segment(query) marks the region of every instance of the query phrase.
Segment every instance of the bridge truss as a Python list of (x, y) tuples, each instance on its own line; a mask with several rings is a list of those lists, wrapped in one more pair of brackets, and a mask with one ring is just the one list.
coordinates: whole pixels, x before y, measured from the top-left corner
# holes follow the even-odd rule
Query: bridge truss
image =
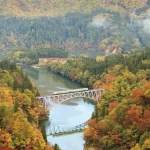
[(71, 99), (76, 98), (80, 98), (80, 97), (92, 99), (93, 101), (97, 102), (99, 98), (102, 94), (102, 92), (105, 90), (101, 88), (102, 89), (96, 89), (84, 91), (78, 92), (76, 92), (64, 94), (53, 95), (49, 96), (37, 97), (37, 100), (45, 107), (46, 107), (50, 106), (51, 102), (57, 103), (59, 104)]
[(83, 123), (78, 125), (74, 127), (69, 129), (65, 129), (59, 126), (54, 126), (54, 128), (51, 128), (49, 134), (48, 132), (47, 136), (53, 135), (51, 136), (58, 136), (68, 134), (70, 134), (82, 131), (87, 127), (87, 123), (85, 122)]

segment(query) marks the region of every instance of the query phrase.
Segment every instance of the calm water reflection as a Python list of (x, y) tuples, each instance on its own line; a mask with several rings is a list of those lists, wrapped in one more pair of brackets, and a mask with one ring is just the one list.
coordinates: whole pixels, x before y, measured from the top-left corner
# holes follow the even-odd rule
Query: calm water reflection
[[(94, 106), (92, 102), (91, 104), (91, 101), (84, 100), (83, 98), (77, 98), (79, 99), (74, 99), (66, 102), (62, 104), (53, 104), (51, 108), (51, 113), (48, 121), (45, 122), (47, 133), (47, 135), (50, 131), (50, 129), (52, 129), (58, 126), (63, 129), (65, 129), (73, 127), (86, 121), (90, 118), (93, 111), (94, 111)], [(70, 89), (82, 88), (83, 87), (79, 84), (75, 83), (70, 80), (55, 74), (47, 72), (46, 70), (42, 70), (42, 69), (38, 70), (31, 68), (24, 68), (24, 70), (35, 84), (39, 90), (42, 96), (43, 95), (49, 95), (53, 93), (54, 91), (58, 91)], [(83, 133), (76, 133), (69, 135), (56, 137), (48, 136), (48, 141), (52, 143), (53, 144), (57, 143), (60, 147), (63, 150), (83, 150), (84, 141), (83, 138)]]

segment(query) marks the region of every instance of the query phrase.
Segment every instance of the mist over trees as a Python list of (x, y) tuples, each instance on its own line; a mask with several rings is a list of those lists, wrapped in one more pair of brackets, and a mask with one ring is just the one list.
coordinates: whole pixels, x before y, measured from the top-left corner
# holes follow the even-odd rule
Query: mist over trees
[[(22, 48), (26, 49), (39, 48), (49, 48), (53, 46), (59, 47), (64, 49), (71, 53), (76, 54), (86, 53), (92, 56), (100, 55), (106, 55), (120, 53), (127, 53), (143, 47), (149, 46), (150, 33), (146, 31), (148, 22), (148, 17), (145, 12), (145, 18), (140, 18), (133, 19), (132, 24), (130, 22), (130, 15), (122, 15), (118, 12), (107, 10), (102, 8), (94, 11), (88, 14), (82, 13), (70, 13), (64, 16), (55, 17), (51, 18), (46, 17), (34, 18), (26, 18), (8, 17), (0, 16), (0, 47), (3, 49), (9, 49), (7, 50)], [(141, 15), (141, 8), (139, 11), (137, 8), (137, 14)], [(148, 9), (143, 8), (144, 11)], [(149, 3), (146, 5), (149, 6)]]
[[(54, 0), (50, 1), (46, 0), (18, 0), (14, 1), (10, 0), (0, 0), (0, 51), (4, 50), (9, 51), (8, 58), (12, 61), (30, 64), (38, 63), (40, 57), (67, 57), (76, 54), (73, 58), (64, 63), (60, 61), (48, 61), (47, 68), (52, 71), (90, 88), (104, 88), (105, 90), (96, 105), (91, 118), (88, 122), (88, 127), (84, 130), (85, 150), (97, 149), (110, 150), (146, 150), (150, 149), (150, 58), (150, 48), (143, 49), (150, 46), (150, 16), (149, 12), (150, 4), (150, 0), (63, 0)], [(54, 147), (47, 145), (46, 133), (44, 127), (39, 128), (39, 121), (48, 118), (48, 111), (36, 101), (36, 97), (40, 94), (29, 78), (14, 62), (10, 63), (6, 60), (0, 62), (0, 149), (6, 150), (14, 149), (18, 150), (23, 149), (60, 150), (59, 146), (55, 143)], [(87, 57), (87, 55), (93, 56), (102, 55), (107, 55), (105, 58), (98, 60), (94, 58)], [(77, 58), (81, 53), (83, 57)]]

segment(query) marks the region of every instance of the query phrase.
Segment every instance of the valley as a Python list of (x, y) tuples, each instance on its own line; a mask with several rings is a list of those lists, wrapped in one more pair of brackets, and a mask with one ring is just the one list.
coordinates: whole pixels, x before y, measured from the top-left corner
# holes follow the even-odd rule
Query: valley
[[(92, 150), (150, 150), (150, 45), (150, 0), (47, 0), (0, 0), (0, 103), (0, 150), (29, 150), (33, 149), (38, 150)], [(51, 131), (59, 132), (73, 128), (77, 129), (79, 125), (84, 125), (85, 129), (81, 132), (67, 135), (57, 136), (52, 136)], [(63, 91), (83, 88), (87, 90), (79, 96), (73, 93), (58, 95), (58, 91)], [(103, 89), (99, 96), (86, 91)], [(94, 103), (85, 97), (92, 98), (98, 102)], [(53, 101), (48, 96), (54, 94), (55, 100)], [(47, 100), (50, 105), (46, 107), (40, 104), (47, 104)], [(64, 103), (56, 103), (61, 101), (66, 100)], [(72, 96), (74, 95), (74, 99), (68, 100)], [(40, 103), (38, 97), (42, 97)]]

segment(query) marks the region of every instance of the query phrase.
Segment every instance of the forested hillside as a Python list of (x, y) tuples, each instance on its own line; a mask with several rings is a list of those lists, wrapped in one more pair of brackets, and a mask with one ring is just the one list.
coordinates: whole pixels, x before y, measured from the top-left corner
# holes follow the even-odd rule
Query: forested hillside
[(147, 81), (147, 75), (145, 70), (141, 70), (135, 74), (131, 73), (127, 68), (123, 68), (120, 66), (115, 66), (104, 76), (103, 76), (99, 82), (100, 83), (98, 87), (106, 87), (109, 89), (104, 92), (102, 97), (99, 101), (95, 108), (95, 111), (92, 117), (88, 122), (88, 128), (84, 131), (84, 135), (86, 142), (85, 146), (85, 150), (91, 150), (92, 148), (106, 150), (104, 149), (119, 150), (148, 150), (150, 147), (150, 93), (149, 95), (150, 87), (150, 82)]
[(12, 15), (19, 16), (24, 16), (31, 17), (36, 16), (34, 17), (43, 16), (51, 16), (49, 17), (55, 16), (59, 16), (64, 15), (71, 12), (83, 12), (88, 13), (101, 7), (107, 9), (119, 11), (118, 9), (121, 8), (125, 10), (134, 9), (141, 8), (139, 7), (144, 7), (146, 4), (147, 0), (140, 1), (132, 0), (91, 0), (75, 0), (77, 1), (71, 0), (50, 0), (52, 1), (46, 0), (0, 0), (1, 12), (4, 15), (9, 15), (14, 16)]
[(68, 56), (68, 52), (64, 51), (64, 49), (56, 47), (52, 47), (50, 48), (45, 48), (29, 49), (19, 49), (12, 51), (11, 50), (8, 54), (7, 52), (7, 59), (9, 59), (15, 61), (17, 63), (21, 63), (30, 65), (33, 64), (38, 64), (39, 62), (39, 58), (47, 58), (51, 57), (56, 58), (67, 58)]
[(73, 60), (69, 61), (65, 64), (49, 62), (47, 65), (50, 70), (60, 74), (80, 83), (86, 86), (94, 88), (104, 88), (105, 91), (96, 106), (92, 118), (88, 122), (88, 128), (84, 130), (85, 146), (85, 150), (100, 150), (98, 149), (107, 150), (130, 150), (148, 150), (150, 147), (150, 81), (150, 49), (146, 49), (146, 50), (135, 52), (129, 55), (114, 55), (105, 57), (105, 59), (100, 61), (90, 58), (83, 58), (80, 60)]
[[(50, 60), (47, 64), (48, 69), (49, 69), (54, 72), (60, 74), (84, 85), (89, 87), (94, 88), (94, 87), (98, 88), (98, 87), (101, 82), (98, 82), (99, 79), (104, 76), (105, 77), (106, 76), (107, 77), (106, 73), (110, 71), (108, 69), (115, 66), (116, 65), (126, 66), (130, 72), (134, 73), (134, 74), (142, 70), (145, 70), (145, 72), (147, 75), (147, 79), (150, 79), (150, 54), (150, 49), (147, 49), (142, 51), (136, 52), (131, 53), (133, 54), (127, 55), (120, 55), (122, 54), (108, 56), (103, 59), (105, 60), (97, 60), (94, 58), (85, 58), (72, 60), (68, 60), (67, 63), (63, 64), (60, 62), (54, 63), (51, 61)], [(111, 82), (111, 77), (110, 80)], [(108, 87), (103, 87), (106, 88)]]
[[(7, 57), (12, 61), (30, 64), (38, 63), (40, 57), (74, 57), (65, 63), (61, 63), (61, 61), (54, 62), (50, 61), (46, 64), (48, 69), (90, 88), (104, 88), (105, 90), (101, 98), (97, 104), (91, 118), (88, 122), (88, 128), (84, 130), (85, 150), (150, 150), (150, 49), (145, 47), (150, 47), (150, 0), (0, 0), (0, 51), (7, 52)], [(5, 60), (0, 62), (0, 150), (32, 150), (49, 150), (58, 149), (56, 144), (54, 148), (47, 143), (45, 129), (39, 125), (39, 121), (47, 118), (49, 112), (37, 102), (36, 97), (40, 94), (34, 85), (23, 71), (13, 63), (11, 63)], [(103, 55), (107, 56), (99, 59), (91, 58), (99, 55)], [(84, 57), (88, 55), (93, 57)]]
[(150, 19), (149, 14), (150, 2), (145, 0), (145, 1), (133, 1), (128, 0), (124, 1), (119, 0), (113, 1), (109, 0), (105, 0), (83, 1), (85, 0), (75, 1), (68, 0), (62, 1), (58, 0), (54, 1), (38, 0), (39, 1), (11, 0), (4, 1), (0, 1), (1, 6), (0, 27), (0, 49), (9, 50), (21, 48), (24, 49), (49, 48), (54, 46), (62, 48), (66, 50), (71, 54), (75, 54), (80, 55), (81, 53), (85, 53), (91, 56), (102, 55), (106, 55), (120, 53), (127, 53), (130, 51), (134, 51), (143, 47), (149, 46), (150, 35), (149, 26)]
[(39, 125), (39, 120), (47, 119), (47, 114), (50, 112), (47, 112), (43, 106), (39, 105), (39, 104), (36, 99), (36, 96), (39, 95), (38, 91), (33, 84), (28, 78), (26, 74), (24, 74), (22, 70), (19, 68), (13, 63), (8, 63), (8, 61), (3, 61), (1, 62), (0, 63), (0, 150), (19, 150), (23, 149), (28, 150), (34, 149), (43, 150), (54, 150), (52, 149), (54, 148), (47, 144), (47, 141), (45, 132), (44, 128), (40, 128)]

